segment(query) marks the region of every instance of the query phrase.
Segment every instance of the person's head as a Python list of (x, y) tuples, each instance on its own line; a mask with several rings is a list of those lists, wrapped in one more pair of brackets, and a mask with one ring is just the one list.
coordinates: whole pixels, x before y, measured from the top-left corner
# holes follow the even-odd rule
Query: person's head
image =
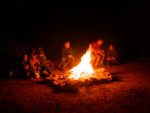
[(26, 54), (24, 54), (24, 56), (23, 60), (26, 61), (28, 60), (28, 55)]
[(38, 47), (37, 55), (38, 54), (39, 55), (44, 54), (44, 51), (42, 47)]
[(98, 45), (102, 45), (103, 44), (103, 40), (102, 39), (98, 39), (97, 43)]
[(43, 51), (43, 48), (42, 47), (38, 47), (39, 52), (40, 51)]
[(109, 49), (110, 51), (114, 50), (114, 48), (112, 44), (109, 45)]
[(68, 41), (67, 42), (66, 41), (64, 45), (65, 47), (66, 48), (70, 48), (70, 42)]

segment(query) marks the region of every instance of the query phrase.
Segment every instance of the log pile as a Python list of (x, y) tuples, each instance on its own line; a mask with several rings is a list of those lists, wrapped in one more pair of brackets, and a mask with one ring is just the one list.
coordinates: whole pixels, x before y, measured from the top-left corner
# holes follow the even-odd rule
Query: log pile
[(112, 79), (112, 75), (103, 68), (99, 68), (99, 69), (94, 70), (94, 74), (92, 74), (92, 77), (88, 79), (84, 79), (83, 77), (83, 79), (75, 80), (69, 79), (69, 77), (68, 77), (70, 73), (68, 72), (70, 71), (61, 72), (63, 71), (57, 70), (53, 71), (53, 72), (50, 76), (45, 79), (47, 79), (51, 81), (52, 81), (53, 84), (56, 85), (63, 87), (66, 83), (71, 83), (69, 84), (75, 83), (79, 81), (81, 82), (85, 82), (85, 80), (92, 81), (94, 79), (98, 81), (103, 80), (111, 81)]

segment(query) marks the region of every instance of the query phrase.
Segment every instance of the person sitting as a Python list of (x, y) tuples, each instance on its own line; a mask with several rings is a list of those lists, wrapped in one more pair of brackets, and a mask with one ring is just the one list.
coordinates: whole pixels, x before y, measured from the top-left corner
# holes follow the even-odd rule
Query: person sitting
[(43, 49), (44, 48), (39, 47), (37, 51), (38, 58), (40, 62), (40, 65), (44, 66), (42, 65), (44, 65), (46, 61), (46, 57), (44, 52)]
[(103, 66), (104, 57), (105, 57), (104, 53), (104, 49), (102, 48), (103, 42), (103, 40), (101, 39), (97, 39), (99, 40), (91, 44), (92, 55), (92, 59), (91, 63), (93, 64), (93, 67), (97, 68), (99, 66)]
[(108, 50), (107, 48), (106, 59), (106, 65), (110, 65), (108, 66), (112, 65), (116, 65), (118, 61), (118, 54), (113, 45), (111, 44), (110, 43)]
[(37, 52), (38, 56), (39, 57), (37, 57), (40, 63), (41, 71), (42, 74), (45, 75), (49, 76), (51, 72), (51, 69), (49, 67), (49, 63), (51, 62), (47, 61), (47, 59), (42, 47), (39, 47)]
[(35, 78), (40, 78), (40, 74), (39, 69), (40, 63), (37, 57), (37, 55), (34, 50), (34, 48), (31, 53), (30, 63), (31, 71), (34, 75)]
[(27, 54), (24, 54), (22, 62), (23, 72), (23, 73), (25, 76), (25, 77), (29, 78), (30, 76), (30, 65), (29, 61), (28, 56)]
[(63, 68), (68, 67), (68, 68), (72, 68), (74, 64), (74, 58), (72, 49), (70, 45), (70, 42), (68, 41), (66, 41), (63, 48), (62, 47), (61, 55), (62, 59), (61, 57), (62, 63)]

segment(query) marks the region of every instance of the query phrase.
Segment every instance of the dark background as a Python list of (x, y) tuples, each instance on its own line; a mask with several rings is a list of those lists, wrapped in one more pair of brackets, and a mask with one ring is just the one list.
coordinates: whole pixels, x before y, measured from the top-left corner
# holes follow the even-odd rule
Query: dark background
[(23, 52), (31, 50), (31, 48), (35, 47), (42, 46), (48, 58), (59, 58), (61, 48), (63, 45), (64, 41), (69, 40), (71, 43), (75, 53), (75, 56), (81, 56), (85, 51), (88, 47), (89, 43), (95, 41), (99, 38), (103, 38), (105, 42), (105, 47), (107, 47), (109, 43), (113, 43), (120, 55), (122, 61), (128, 61), (134, 59), (138, 57), (145, 56), (149, 55), (149, 40), (150, 34), (149, 29), (150, 23), (149, 6), (149, 2), (145, 1), (144, 0), (140, 2), (136, 0), (132, 1), (121, 1), (117, 0), (109, 1), (101, 1), (97, 2), (91, 1), (82, 2), (74, 1), (67, 2), (53, 1), (46, 2), (42, 1), (15, 0), (13, 1), (5, 1), (1, 3), (0, 26), (0, 37), (1, 63), (10, 64), (12, 56), (20, 57)]

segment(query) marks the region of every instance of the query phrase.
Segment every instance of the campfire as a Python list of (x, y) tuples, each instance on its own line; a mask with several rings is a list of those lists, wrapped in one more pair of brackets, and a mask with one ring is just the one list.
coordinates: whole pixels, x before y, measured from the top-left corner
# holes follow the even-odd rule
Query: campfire
[(91, 62), (92, 58), (91, 51), (91, 46), (89, 46), (89, 48), (85, 54), (81, 57), (81, 62), (76, 66), (69, 71), (69, 74), (68, 78), (72, 80), (79, 80), (83, 81), (85, 80), (89, 80), (93, 78), (98, 79), (96, 80), (105, 79), (111, 80), (112, 78), (109, 72), (106, 72), (104, 68), (94, 69), (92, 66)]
[(69, 71), (70, 72), (69, 77), (70, 79), (79, 80), (88, 79), (94, 76), (94, 72), (93, 68), (91, 64), (91, 50), (89, 47), (89, 50), (82, 56), (81, 61), (78, 65)]
[(108, 80), (108, 81), (112, 80), (112, 77), (110, 73), (105, 70), (105, 68), (102, 68), (94, 69), (91, 63), (92, 57), (91, 52), (91, 48), (89, 45), (89, 49), (86, 52), (81, 58), (81, 60), (79, 64), (71, 69), (65, 73), (55, 71), (51, 77), (53, 77), (50, 79), (54, 81), (52, 82), (56, 85), (64, 86), (68, 81), (71, 81), (73, 84), (73, 81), (79, 81), (84, 82), (85, 80), (89, 80), (89, 81), (94, 79), (97, 80)]

